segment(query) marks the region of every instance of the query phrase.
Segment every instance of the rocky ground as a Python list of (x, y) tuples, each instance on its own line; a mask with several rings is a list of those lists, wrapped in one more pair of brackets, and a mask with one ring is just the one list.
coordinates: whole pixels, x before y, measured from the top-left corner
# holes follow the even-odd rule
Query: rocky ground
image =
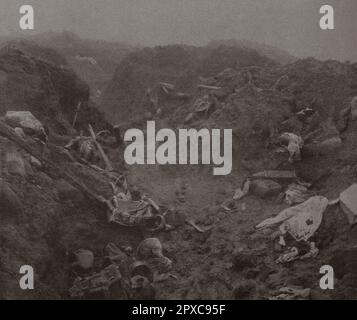
[[(140, 111), (135, 120), (124, 119), (121, 125), (126, 128), (134, 124), (142, 128), (148, 119), (156, 120), (158, 127), (233, 128), (234, 161), (232, 175), (216, 177), (208, 166), (127, 166), (122, 163), (123, 148), (105, 148), (116, 170), (126, 176), (130, 188), (136, 188), (176, 214), (170, 221), (174, 229), (154, 233), (108, 224), (105, 209), (79, 188), (70, 184), (63, 173), (69, 173), (95, 193), (110, 198), (111, 192), (107, 175), (84, 164), (75, 163), (63, 154), (62, 148), (76, 132), (91, 123), (98, 129), (111, 127), (90, 101), (88, 87), (69, 71), (25, 54), (10, 50), (0, 55), (1, 115), (20, 106), (30, 111), (47, 126), (50, 133), (47, 147), (42, 147), (30, 138), (27, 142), (55, 167), (37, 163), (28, 153), (5, 137), (0, 138), (1, 191), (0, 252), (0, 299), (67, 299), (73, 280), (68, 253), (80, 249), (89, 249), (95, 256), (93, 270), (101, 271), (105, 247), (111, 242), (121, 249), (129, 262), (121, 270), (124, 278), (129, 278), (129, 263), (138, 245), (144, 238), (157, 237), (162, 242), (164, 255), (172, 260), (171, 276), (158, 279), (154, 284), (157, 299), (268, 299), (274, 297), (280, 288), (295, 286), (310, 290), (308, 299), (353, 299), (356, 295), (356, 231), (349, 223), (339, 204), (329, 206), (324, 213), (322, 224), (314, 236), (319, 252), (317, 257), (282, 265), (275, 262), (283, 250), (274, 238), (275, 229), (257, 231), (255, 226), (267, 218), (274, 216), (287, 206), (280, 196), (289, 183), (279, 181), (282, 189), (267, 196), (253, 191), (242, 199), (233, 201), (233, 195), (247, 177), (262, 170), (294, 170), (300, 179), (311, 184), (310, 192), (332, 200), (357, 180), (355, 162), (357, 151), (356, 133), (357, 125), (351, 114), (350, 103), (357, 91), (357, 65), (332, 61), (322, 62), (312, 59), (300, 60), (283, 66), (255, 52), (220, 48), (194, 61), (190, 58), (197, 53), (191, 48), (184, 62), (178, 61), (174, 50), (161, 48), (158, 52), (147, 51), (127, 58), (119, 67), (105, 98), (113, 105), (118, 101)], [(301, 162), (289, 163), (287, 153), (277, 153), (277, 137), (284, 131), (293, 132), (305, 139)], [(20, 265), (31, 264), (35, 270), (35, 291), (22, 291), (18, 285)], [(335, 290), (325, 292), (319, 288), (320, 266), (332, 264), (336, 275)], [(162, 94), (158, 81), (174, 81), (175, 91), (189, 94), (183, 101)], [(85, 101), (76, 130), (70, 127), (78, 100)], [(209, 95), (204, 112), (196, 112), (197, 101)], [(177, 76), (175, 69), (182, 67), (182, 62), (186, 67), (197, 66), (193, 75), (186, 70)], [(219, 87), (214, 93), (197, 90), (197, 84)], [(157, 59), (168, 54), (164, 64), (154, 65), (149, 57), (153, 53)], [(184, 221), (191, 218), (205, 232), (200, 232)], [(332, 137), (341, 139), (337, 145), (328, 143)], [(122, 85), (129, 90), (114, 91)], [(202, 77), (197, 76), (203, 68), (206, 72)], [(300, 112), (307, 108), (311, 109), (307, 115)], [(122, 294), (111, 296), (122, 300)], [(206, 70), (207, 65), (212, 66), (211, 73)], [(147, 94), (148, 83), (153, 90)], [(222, 58), (222, 49), (226, 54), (226, 59)]]

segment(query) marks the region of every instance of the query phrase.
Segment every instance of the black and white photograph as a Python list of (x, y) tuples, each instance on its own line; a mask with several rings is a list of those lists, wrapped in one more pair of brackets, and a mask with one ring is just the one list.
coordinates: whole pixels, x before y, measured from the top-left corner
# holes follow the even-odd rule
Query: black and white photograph
[[(100, 300), (137, 301), (129, 311), (132, 316), (152, 316), (169, 319), (170, 313), (181, 315), (223, 316), (228, 307), (224, 302), (242, 300), (357, 300), (357, 0), (0, 0), (0, 300)], [(164, 305), (165, 301), (178, 301), (174, 310)]]

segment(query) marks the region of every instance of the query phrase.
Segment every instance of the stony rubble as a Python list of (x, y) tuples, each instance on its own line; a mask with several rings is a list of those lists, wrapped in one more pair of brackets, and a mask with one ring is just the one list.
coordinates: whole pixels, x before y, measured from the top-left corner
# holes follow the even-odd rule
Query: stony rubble
[[(178, 197), (177, 208), (168, 209), (140, 192), (144, 185), (134, 188), (122, 175), (93, 167), (87, 163), (68, 162), (49, 144), (49, 158), (63, 161), (76, 179), (70, 183), (54, 170), (48, 170), (45, 158), (35, 156), (28, 169), (23, 152), (7, 157), (1, 191), (1, 205), (5, 204), (8, 209), (7, 216), (25, 216), (26, 225), (14, 224), (8, 229), (9, 218), (1, 227), (1, 250), (9, 250), (3, 265), (10, 265), (13, 258), (20, 264), (21, 258), (7, 245), (16, 239), (18, 246), (29, 251), (28, 260), (39, 266), (43, 276), (44, 262), (35, 260), (39, 250), (42, 257), (56, 255), (56, 261), (64, 260), (60, 253), (50, 251), (51, 246), (57, 248), (57, 242), (66, 247), (77, 247), (72, 251), (87, 258), (77, 264), (88, 273), (74, 278), (70, 293), (75, 298), (83, 298), (104, 290), (104, 298), (153, 298), (161, 293), (166, 297), (187, 298), (194, 296), (243, 299), (247, 298), (308, 299), (312, 297), (313, 277), (316, 267), (331, 255), (339, 279), (347, 281), (354, 276), (354, 239), (349, 231), (347, 218), (340, 219), (340, 206), (330, 203), (324, 195), (332, 191), (334, 197), (353, 180), (354, 161), (346, 151), (354, 147), (353, 141), (354, 95), (349, 85), (357, 78), (352, 67), (342, 64), (339, 76), (332, 70), (331, 63), (305, 59), (286, 66), (277, 67), (258, 63), (259, 67), (223, 68), (217, 73), (199, 79), (199, 90), (179, 100), (182, 105), (167, 105), (175, 112), (156, 114), (158, 118), (184, 123), (187, 119), (202, 126), (231, 127), (235, 129), (237, 153), (250, 163), (252, 169), (238, 168), (237, 178), (248, 177), (232, 199), (220, 206), (220, 200), (236, 187), (220, 181), (206, 182), (212, 190), (203, 190), (210, 194), (195, 206), (190, 206), (195, 192), (180, 193), (166, 201), (165, 206)], [(313, 177), (316, 170), (332, 166), (332, 177), (307, 186), (297, 179), (310, 168)], [(350, 218), (349, 222), (354, 223), (353, 188), (340, 196), (341, 206)], [(290, 164), (273, 150), (284, 131), (290, 134), (284, 138), (290, 153)], [(252, 227), (275, 212), (282, 212), (278, 216), (264, 221), (261, 227), (277, 223), (280, 227), (276, 235), (267, 230), (257, 231)], [(16, 174), (11, 163), (17, 156), (24, 159), (25, 174)], [(160, 90), (173, 93), (180, 85), (159, 81)], [(83, 196), (88, 190), (79, 186), (76, 181), (97, 191), (89, 194), (95, 205), (89, 205)], [(294, 267), (294, 260), (299, 260), (304, 270), (297, 277)], [(18, 130), (13, 131), (22, 142), (29, 138)], [(175, 229), (163, 234), (171, 218)], [(329, 80), (327, 88), (320, 88), (322, 76)], [(103, 218), (105, 211), (115, 226), (109, 226)], [(301, 287), (287, 286), (291, 280), (302, 283)], [(185, 225), (185, 221), (198, 221), (196, 227)], [(104, 254), (99, 247), (110, 242)], [(329, 119), (324, 119), (325, 115), (321, 106), (326, 107)], [(163, 196), (159, 192), (151, 191), (154, 198)], [(217, 196), (216, 205), (209, 201), (211, 196)], [(267, 288), (278, 290), (267, 296)], [(341, 170), (348, 172), (338, 181)], [(179, 280), (178, 285), (172, 286), (173, 279)], [(50, 265), (54, 261), (49, 258), (45, 262)], [(56, 265), (54, 269), (61, 269), (64, 265)], [(276, 267), (275, 261), (285, 265)], [(4, 295), (9, 295), (10, 290), (6, 289)], [(203, 216), (196, 220), (198, 212)], [(150, 224), (144, 221), (149, 216)]]

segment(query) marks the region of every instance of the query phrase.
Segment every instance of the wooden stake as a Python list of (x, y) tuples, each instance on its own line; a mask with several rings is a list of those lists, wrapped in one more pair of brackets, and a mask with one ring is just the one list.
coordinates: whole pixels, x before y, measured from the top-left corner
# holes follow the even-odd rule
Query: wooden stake
[(89, 123), (88, 128), (89, 126), (89, 131), (94, 142), (105, 164), (106, 168), (106, 170), (111, 171), (113, 171), (114, 170), (112, 165), (109, 159), (102, 148), (98, 141), (96, 139), (96, 135), (91, 125)]

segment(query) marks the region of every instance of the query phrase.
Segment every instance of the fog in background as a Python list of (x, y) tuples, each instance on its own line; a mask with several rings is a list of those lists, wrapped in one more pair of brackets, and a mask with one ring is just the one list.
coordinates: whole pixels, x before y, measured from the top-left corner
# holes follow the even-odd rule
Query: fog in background
[[(179, 43), (198, 45), (204, 45), (211, 40), (230, 39), (230, 38), (251, 40), (279, 47), (297, 56), (313, 56), (324, 59), (330, 58), (357, 61), (357, 0), (196, 0), (28, 0), (0, 0), (0, 35), (10, 35), (20, 32), (18, 21), (20, 17), (18, 11), (21, 4), (33, 4), (35, 11), (35, 32), (70, 30), (85, 38), (102, 39), (149, 46)], [(319, 27), (319, 9), (322, 4), (332, 4), (335, 9), (335, 31), (322, 31)]]

